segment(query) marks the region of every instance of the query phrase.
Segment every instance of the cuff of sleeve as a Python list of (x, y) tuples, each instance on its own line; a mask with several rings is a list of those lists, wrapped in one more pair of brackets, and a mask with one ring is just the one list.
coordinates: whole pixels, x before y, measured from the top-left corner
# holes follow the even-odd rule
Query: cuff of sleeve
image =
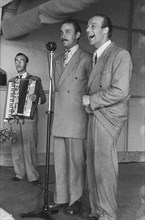
[(96, 104), (96, 102), (94, 102), (93, 96), (90, 96), (90, 109), (91, 107), (92, 111), (95, 111), (97, 109)]
[(4, 119), (3, 122), (7, 122), (8, 120), (9, 119)]
[(38, 105), (42, 104), (41, 103), (41, 96), (38, 101)]

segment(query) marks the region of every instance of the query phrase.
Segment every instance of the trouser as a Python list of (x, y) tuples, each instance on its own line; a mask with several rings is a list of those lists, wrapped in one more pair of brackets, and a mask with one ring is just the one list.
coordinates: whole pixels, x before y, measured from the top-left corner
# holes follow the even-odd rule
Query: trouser
[(37, 129), (37, 123), (34, 121), (27, 119), (24, 121), (20, 119), (18, 122), (10, 121), (12, 130), (15, 131), (16, 131), (17, 138), (16, 142), (12, 144), (12, 159), (14, 167), (14, 170), (16, 174), (16, 177), (23, 179), (26, 175), (29, 182), (39, 179), (39, 175), (37, 169), (37, 142), (38, 138)]
[(58, 204), (67, 203), (72, 204), (82, 196), (84, 187), (85, 177), (85, 150), (86, 140), (82, 140), (69, 138), (54, 137), (53, 141), (54, 145), (54, 156), (55, 176), (56, 180), (55, 187), (54, 198), (54, 202)]
[(99, 219), (104, 220), (116, 220), (117, 218), (116, 213), (117, 209), (116, 198), (117, 188), (118, 166), (116, 146), (116, 140), (109, 133), (96, 117), (92, 115), (89, 119), (88, 131), (87, 154), (87, 172), (89, 192), (91, 208), (92, 208), (92, 214), (95, 216), (100, 215)]

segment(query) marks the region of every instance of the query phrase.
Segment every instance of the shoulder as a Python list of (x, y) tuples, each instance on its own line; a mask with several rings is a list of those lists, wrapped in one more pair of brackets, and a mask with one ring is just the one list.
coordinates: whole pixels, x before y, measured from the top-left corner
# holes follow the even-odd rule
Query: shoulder
[(115, 61), (112, 63), (121, 63), (125, 65), (127, 64), (128, 66), (128, 63), (131, 67), (132, 65), (132, 61), (131, 56), (128, 50), (122, 47), (115, 45), (114, 45), (111, 51), (110, 58), (111, 56), (113, 61)]
[(53, 63), (55, 65), (57, 64), (55, 63), (60, 64), (64, 58), (64, 54), (63, 53), (59, 53), (61, 54), (57, 54), (54, 58)]
[(13, 77), (9, 79), (8, 82), (13, 82), (16, 78), (17, 77)]
[(125, 48), (119, 46), (114, 43), (112, 43), (112, 47), (111, 45), (112, 49), (112, 51), (110, 52), (114, 53), (115, 57), (118, 53), (119, 54), (123, 56), (125, 55), (130, 56), (129, 50), (128, 52)]
[(39, 81), (41, 81), (41, 78), (37, 76), (33, 75), (31, 75), (29, 74), (28, 78), (32, 80)]
[(86, 57), (85, 58), (90, 60), (91, 58), (92, 60), (92, 54), (91, 53), (80, 48), (81, 54), (82, 57)]
[(62, 58), (63, 56), (64, 58), (64, 53), (59, 53), (61, 54), (57, 54), (54, 59), (55, 60), (61, 60)]
[(3, 74), (6, 74), (6, 71), (0, 68), (0, 72)]

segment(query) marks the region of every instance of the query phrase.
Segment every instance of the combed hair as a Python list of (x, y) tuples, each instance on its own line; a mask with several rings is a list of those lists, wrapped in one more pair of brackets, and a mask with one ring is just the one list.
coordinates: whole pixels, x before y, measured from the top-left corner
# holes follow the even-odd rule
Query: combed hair
[(99, 16), (103, 18), (102, 27), (103, 28), (108, 27), (109, 29), (108, 34), (108, 38), (111, 38), (113, 30), (113, 26), (111, 20), (108, 16), (102, 14), (98, 14), (94, 16)]
[(82, 32), (81, 28), (79, 24), (76, 20), (69, 18), (71, 19), (67, 19), (62, 22), (62, 25), (68, 23), (73, 25), (75, 30), (75, 34), (76, 33), (80, 32), (82, 35)]
[(15, 57), (15, 61), (17, 56), (21, 56), (21, 55), (25, 57), (26, 59), (26, 63), (30, 62), (29, 61), (29, 58), (24, 54), (20, 52), (21, 53), (18, 53)]

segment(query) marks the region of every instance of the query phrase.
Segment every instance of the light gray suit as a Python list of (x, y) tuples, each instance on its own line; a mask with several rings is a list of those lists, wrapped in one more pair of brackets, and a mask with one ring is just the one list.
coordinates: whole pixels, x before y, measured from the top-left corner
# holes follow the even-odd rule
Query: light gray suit
[(124, 124), (127, 119), (128, 111), (129, 89), (130, 82), (132, 70), (132, 66), (131, 59), (129, 53), (125, 50), (117, 46), (112, 42), (105, 50), (98, 60), (91, 73), (88, 84), (88, 90), (91, 97), (90, 100), (90, 105), (93, 112), (89, 117), (88, 132), (88, 137), (87, 166), (90, 197), (92, 212), (94, 216), (100, 215), (102, 220), (117, 220), (116, 212), (117, 208), (116, 201), (117, 183), (118, 169), (117, 154), (116, 143), (119, 135)]
[(82, 105), (81, 100), (82, 96), (87, 93), (87, 88), (88, 78), (91, 71), (91, 55), (85, 52), (79, 48), (72, 57), (67, 65), (64, 70), (63, 63), (63, 55), (58, 56), (55, 60), (55, 64), (54, 69), (55, 69), (54, 78), (55, 89), (54, 100), (54, 114), (52, 126), (52, 134), (54, 138), (54, 157), (56, 180), (56, 184), (55, 197), (54, 199), (56, 203), (69, 203), (70, 205), (82, 196), (83, 189), (84, 185), (84, 169), (85, 165), (84, 156), (84, 142), (86, 138), (87, 134), (87, 129), (88, 117)]

